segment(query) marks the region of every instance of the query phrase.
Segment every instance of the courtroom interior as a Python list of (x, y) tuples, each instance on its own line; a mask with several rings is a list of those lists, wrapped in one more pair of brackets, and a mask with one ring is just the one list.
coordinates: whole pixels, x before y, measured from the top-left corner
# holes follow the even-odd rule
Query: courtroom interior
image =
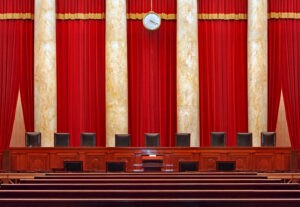
[(0, 0), (0, 204), (4, 206), (54, 206), (179, 206), (240, 206), (299, 206), (300, 200), (300, 0), (294, 0)]

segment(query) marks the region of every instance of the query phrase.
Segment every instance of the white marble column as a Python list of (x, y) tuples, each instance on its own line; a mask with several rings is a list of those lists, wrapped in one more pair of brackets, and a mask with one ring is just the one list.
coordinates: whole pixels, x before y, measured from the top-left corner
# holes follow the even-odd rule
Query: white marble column
[(253, 146), (260, 146), (260, 133), (267, 130), (267, 113), (268, 101), (267, 103), (268, 95), (267, 91), (268, 87), (268, 82), (267, 78), (268, 74), (267, 55), (267, 23), (268, 19), (267, 8), (267, 0), (248, 0), (248, 125), (249, 131), (253, 133)]
[(34, 125), (35, 131), (40, 131), (42, 134), (42, 146), (53, 146), (53, 134), (56, 130), (57, 124), (57, 113), (56, 68), (56, 21), (55, 0), (35, 0), (34, 29)]
[(128, 91), (127, 68), (127, 29), (126, 22), (127, 24), (126, 13), (126, 0), (106, 0), (106, 146), (110, 147), (115, 146), (115, 142), (114, 137), (116, 133), (128, 133)]
[(191, 146), (199, 146), (199, 98), (199, 88), (198, 69), (199, 65), (198, 60), (198, 30), (197, 7), (197, 0), (177, 0), (177, 118), (178, 132), (184, 132), (191, 133)]

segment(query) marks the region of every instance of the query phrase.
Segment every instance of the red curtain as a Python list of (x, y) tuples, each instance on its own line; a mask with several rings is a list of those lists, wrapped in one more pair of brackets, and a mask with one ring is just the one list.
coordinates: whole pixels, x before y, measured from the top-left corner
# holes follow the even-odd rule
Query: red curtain
[[(57, 22), (57, 128), (59, 132), (70, 132), (70, 146), (80, 146), (80, 132), (96, 132), (97, 136), (97, 146), (105, 146), (105, 53), (105, 19), (77, 19), (73, 20), (67, 19), (58, 19)], [(73, 14), (80, 13), (86, 14), (90, 13), (90, 15), (104, 13), (105, 9), (105, 0), (57, 0), (56, 7), (57, 13), (62, 14), (69, 13)]]
[[(247, 78), (247, 19), (225, 20), (226, 19), (217, 20), (209, 19), (199, 19), (198, 26), (199, 56), (200, 110), (200, 140), (201, 146), (210, 146), (210, 132), (215, 131), (224, 131), (227, 135), (227, 146), (236, 146), (236, 132), (248, 132)], [(222, 0), (198, 0), (198, 14), (205, 14), (221, 13), (228, 14), (247, 14), (247, 0), (234, 0), (230, 1)]]
[[(34, 131), (34, 20), (23, 21), (22, 28), (22, 32), (21, 41), (22, 43), (20, 47), (20, 51), (22, 55), (20, 57), (21, 62), (20, 73), (20, 91), (24, 122), (26, 131)], [(33, 14), (33, 0), (30, 0), (31, 8)]]
[[(155, 31), (149, 31), (144, 28), (141, 19), (128, 19), (127, 29), (128, 41), (128, 71), (129, 93), (129, 132), (132, 137), (132, 146), (145, 146), (144, 133), (160, 133), (160, 146), (174, 146), (174, 139), (177, 129), (176, 74), (176, 20), (167, 19), (163, 19), (160, 28)], [(147, 13), (151, 8), (151, 0), (127, 0), (127, 13), (134, 14), (138, 14)], [(176, 0), (153, 0), (153, 10), (157, 13), (176, 14)]]
[[(274, 116), (273, 114), (278, 114), (278, 108), (273, 107), (272, 104), (278, 104), (280, 98), (276, 98), (277, 102), (273, 103), (272, 97), (280, 97), (280, 89), (282, 90), (285, 106), (288, 128), (292, 147), (295, 149), (300, 150), (300, 141), (299, 137), (300, 131), (300, 73), (299, 69), (300, 67), (300, 20), (292, 17), (288, 19), (279, 19), (271, 18), (269, 21), (268, 35), (269, 39), (268, 45), (269, 71), (269, 111), (271, 111), (268, 117), (270, 122)], [(269, 12), (282, 13), (288, 12), (292, 14), (300, 13), (300, 2), (297, 0), (269, 0)], [(269, 128), (275, 129), (276, 123)]]
[[(7, 17), (0, 21), (0, 102), (0, 152), (9, 147), (15, 115), (18, 92), (21, 88), (21, 94), (26, 130), (33, 130), (33, 20), (29, 19), (23, 19), (25, 13), (33, 14), (34, 8), (33, 10), (34, 0), (14, 0), (12, 1), (1, 1), (0, 6), (0, 14), (1, 14)], [(11, 17), (7, 16), (10, 13), (14, 13), (17, 19), (11, 19)]]

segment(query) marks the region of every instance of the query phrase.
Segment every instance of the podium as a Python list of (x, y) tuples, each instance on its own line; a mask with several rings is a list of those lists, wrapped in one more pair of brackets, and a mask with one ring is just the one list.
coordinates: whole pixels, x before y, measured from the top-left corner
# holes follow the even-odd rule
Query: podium
[(144, 172), (158, 172), (162, 171), (163, 163), (163, 156), (156, 156), (148, 155), (146, 156), (142, 156), (142, 167)]

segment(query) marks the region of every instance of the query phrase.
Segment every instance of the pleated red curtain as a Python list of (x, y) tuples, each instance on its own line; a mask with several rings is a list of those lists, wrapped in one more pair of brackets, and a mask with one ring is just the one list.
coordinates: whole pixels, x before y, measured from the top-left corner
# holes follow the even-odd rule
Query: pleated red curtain
[[(247, 12), (247, 0), (233, 0), (229, 1), (223, 0), (198, 0), (198, 12), (200, 16), (198, 23), (199, 61), (200, 109), (200, 142), (201, 146), (210, 146), (210, 133), (213, 131), (219, 131), (226, 132), (227, 136), (227, 146), (236, 146), (236, 132), (248, 132), (248, 115), (247, 92), (247, 20), (241, 16), (246, 16)], [(211, 15), (224, 14), (215, 19)], [(229, 13), (237, 16), (233, 19), (231, 19)], [(242, 14), (240, 17), (236, 14)]]
[(26, 130), (31, 131), (33, 130), (33, 19), (32, 19), (34, 8), (34, 0), (13, 0), (11, 1), (1, 1), (0, 6), (0, 14), (2, 18), (0, 21), (0, 97), (0, 154), (4, 148), (5, 149), (9, 147), (15, 115), (17, 99), (19, 88), (21, 91), (21, 98), (24, 114)]
[[(143, 26), (142, 19), (137, 19), (133, 17), (135, 15), (129, 15), (127, 27), (128, 43), (128, 67), (129, 101), (129, 132), (132, 137), (132, 146), (145, 146), (144, 133), (160, 133), (160, 146), (174, 146), (174, 139), (177, 128), (176, 77), (176, 19), (169, 16), (163, 18), (159, 29), (155, 31), (146, 30)], [(127, 13), (140, 15), (151, 10), (151, 0), (127, 0)], [(153, 11), (160, 14), (176, 14), (176, 0), (152, 0)]]
[(70, 132), (70, 146), (80, 146), (80, 136), (81, 132), (96, 132), (98, 146), (105, 146), (106, 139), (105, 136), (105, 20), (101, 16), (105, 11), (105, 0), (56, 0), (56, 7), (58, 15), (57, 24), (57, 128), (59, 132)]
[(300, 141), (299, 137), (300, 131), (300, 73), (299, 69), (300, 67), (300, 20), (295, 16), (300, 14), (300, 2), (296, 0), (269, 0), (269, 11), (270, 15), (268, 31), (268, 36), (269, 40), (268, 45), (268, 53), (269, 63), (268, 68), (269, 76), (269, 114), (268, 118), (269, 122), (269, 129), (271, 130), (275, 129), (277, 118), (274, 114), (278, 114), (278, 109), (277, 105), (279, 105), (280, 90), (282, 90), (285, 106), (287, 122), (292, 148), (300, 150)]

